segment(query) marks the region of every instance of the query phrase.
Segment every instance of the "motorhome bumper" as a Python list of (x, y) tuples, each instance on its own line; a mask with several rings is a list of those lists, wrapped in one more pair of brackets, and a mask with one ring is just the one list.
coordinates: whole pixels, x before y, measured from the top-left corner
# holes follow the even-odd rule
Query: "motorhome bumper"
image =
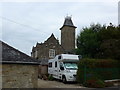
[(76, 81), (76, 77), (75, 77), (72, 75), (68, 76), (67, 76), (66, 80), (67, 78), (67, 81)]

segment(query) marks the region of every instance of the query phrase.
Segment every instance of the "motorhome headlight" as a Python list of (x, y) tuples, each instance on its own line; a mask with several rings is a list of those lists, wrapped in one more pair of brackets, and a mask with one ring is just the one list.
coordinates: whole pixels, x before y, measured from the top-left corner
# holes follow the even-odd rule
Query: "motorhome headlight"
[(66, 72), (70, 73), (71, 71), (70, 70), (66, 70)]

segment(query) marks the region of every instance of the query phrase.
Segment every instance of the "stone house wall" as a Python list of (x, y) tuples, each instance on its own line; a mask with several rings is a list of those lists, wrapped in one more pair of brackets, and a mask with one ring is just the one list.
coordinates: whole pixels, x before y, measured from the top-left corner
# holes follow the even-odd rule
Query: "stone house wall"
[(19, 64), (3, 64), (2, 67), (2, 88), (37, 88), (38, 86), (38, 65), (33, 65)]
[[(38, 59), (51, 59), (55, 57), (50, 58), (52, 57), (49, 57), (49, 51), (50, 49), (54, 49), (55, 51), (55, 56), (59, 54), (60, 54), (64, 53), (64, 49), (62, 47), (59, 43), (59, 42), (55, 37), (53, 34), (43, 43), (37, 43), (35, 48), (34, 46), (31, 53), (31, 55), (32, 57)], [(37, 50), (37, 54), (36, 52)]]
[(43, 75), (47, 75), (48, 73), (48, 65), (39, 65), (39, 71), (38, 69), (39, 74), (38, 72), (39, 76), (39, 78), (42, 78)]

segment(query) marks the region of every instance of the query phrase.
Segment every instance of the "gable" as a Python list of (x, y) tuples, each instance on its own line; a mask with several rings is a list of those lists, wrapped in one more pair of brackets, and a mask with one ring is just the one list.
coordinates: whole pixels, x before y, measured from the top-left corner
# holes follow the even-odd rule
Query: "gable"
[(33, 50), (33, 52), (37, 50), (38, 48), (38, 50), (41, 49), (49, 47), (50, 48), (54, 48), (54, 46), (57, 47), (61, 47), (59, 48), (63, 49), (61, 45), (60, 45), (58, 40), (57, 40), (53, 34), (43, 43), (37, 43), (35, 48), (34, 46), (32, 52)]
[(47, 43), (55, 43), (59, 44), (59, 42), (55, 37), (53, 34), (44, 42)]

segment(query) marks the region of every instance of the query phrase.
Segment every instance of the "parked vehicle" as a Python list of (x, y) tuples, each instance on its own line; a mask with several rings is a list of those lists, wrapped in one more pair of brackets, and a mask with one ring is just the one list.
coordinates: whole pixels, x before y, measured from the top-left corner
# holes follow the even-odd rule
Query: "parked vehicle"
[(78, 67), (77, 68), (77, 63), (79, 60), (79, 55), (65, 54), (59, 54), (61, 55), (57, 55), (54, 59), (51, 59), (47, 62), (49, 63), (48, 68), (48, 74), (57, 79), (61, 80), (65, 83), (69, 81), (76, 81), (76, 75)]

